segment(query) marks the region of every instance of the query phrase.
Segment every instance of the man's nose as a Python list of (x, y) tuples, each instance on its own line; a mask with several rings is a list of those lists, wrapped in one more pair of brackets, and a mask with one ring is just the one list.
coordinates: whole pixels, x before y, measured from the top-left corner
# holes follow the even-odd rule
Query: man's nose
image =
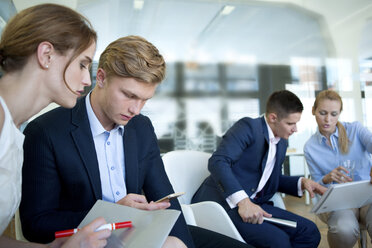
[(134, 100), (134, 101), (131, 105), (130, 109), (128, 110), (134, 115), (138, 115), (140, 113), (141, 109), (141, 101), (139, 100)]
[(292, 130), (293, 132), (297, 132), (297, 126), (296, 124)]

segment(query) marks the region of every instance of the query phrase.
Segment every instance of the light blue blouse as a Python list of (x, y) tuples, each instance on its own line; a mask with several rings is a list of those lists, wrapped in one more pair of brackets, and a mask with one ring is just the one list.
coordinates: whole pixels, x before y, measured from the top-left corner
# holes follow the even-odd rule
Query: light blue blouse
[(304, 149), (304, 153), (312, 179), (317, 182), (327, 187), (327, 185), (322, 182), (322, 178), (329, 173), (335, 168), (339, 166), (341, 161), (350, 160), (355, 161), (354, 177), (354, 181), (365, 180), (370, 180), (370, 171), (372, 163), (371, 155), (372, 151), (372, 133), (358, 122), (349, 123), (347, 122), (343, 122), (348, 138), (350, 142), (348, 154), (342, 154), (338, 145), (338, 129), (331, 135), (330, 139), (332, 147), (326, 144), (326, 137), (321, 134), (318, 129), (315, 135), (314, 133), (306, 143)]

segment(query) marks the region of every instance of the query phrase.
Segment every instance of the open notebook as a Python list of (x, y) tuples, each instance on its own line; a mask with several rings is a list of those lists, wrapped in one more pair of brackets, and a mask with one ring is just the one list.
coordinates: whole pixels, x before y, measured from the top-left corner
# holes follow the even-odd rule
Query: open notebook
[(108, 240), (106, 248), (136, 248), (140, 247), (153, 248), (161, 247), (170, 232), (180, 213), (180, 211), (174, 210), (166, 210), (146, 211), (99, 200), (98, 200), (80, 224), (79, 228), (84, 226), (96, 218), (101, 216), (104, 217), (107, 223), (121, 222), (128, 221), (132, 221), (133, 227), (129, 228), (119, 229), (112, 231), (112, 234)]
[(335, 184), (331, 185), (327, 191), (323, 195), (320, 199), (314, 206), (311, 212), (318, 214), (326, 212), (334, 211), (344, 209), (359, 208), (368, 204), (372, 203), (372, 185), (369, 180), (362, 181), (352, 182), (340, 184)]

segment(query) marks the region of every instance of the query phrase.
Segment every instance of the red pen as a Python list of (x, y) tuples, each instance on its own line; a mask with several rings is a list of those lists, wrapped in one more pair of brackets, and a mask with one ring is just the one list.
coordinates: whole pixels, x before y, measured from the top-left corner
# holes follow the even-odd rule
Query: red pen
[[(106, 229), (110, 230), (114, 230), (124, 228), (128, 228), (132, 227), (132, 222), (130, 221), (125, 221), (127, 222), (122, 222), (105, 224), (97, 228), (95, 231), (98, 231)], [(72, 229), (60, 231), (55, 232), (55, 238), (58, 238), (71, 236), (80, 230), (79, 228), (74, 228), (76, 229)]]

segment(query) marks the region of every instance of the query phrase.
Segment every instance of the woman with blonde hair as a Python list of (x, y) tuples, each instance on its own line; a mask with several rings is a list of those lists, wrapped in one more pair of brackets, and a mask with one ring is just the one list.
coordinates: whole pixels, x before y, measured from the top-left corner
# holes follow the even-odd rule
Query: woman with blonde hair
[[(21, 197), (21, 174), (23, 158), (23, 144), (24, 136), (18, 129), (20, 125), (49, 104), (53, 102), (65, 107), (73, 107), (76, 103), (77, 98), (82, 94), (85, 86), (91, 85), (90, 74), (89, 70), (95, 50), (97, 37), (88, 20), (73, 10), (62, 6), (51, 4), (44, 4), (28, 8), (20, 12), (10, 20), (2, 34), (0, 44), (0, 64), (3, 74), (0, 80), (0, 234), (5, 230), (19, 205)], [(49, 246), (57, 247), (104, 247), (111, 232), (106, 229), (95, 233), (95, 229), (105, 223), (104, 218), (98, 218), (67, 240), (56, 240)], [(46, 245), (20, 242), (4, 236), (0, 236), (0, 247), (50, 247)]]
[[(338, 93), (332, 90), (324, 90), (317, 95), (312, 111), (318, 125), (318, 129), (305, 144), (304, 151), (305, 156), (313, 180), (327, 187), (334, 183), (343, 183), (352, 181), (369, 180), (372, 162), (371, 158), (372, 148), (372, 133), (358, 122), (340, 122), (339, 119), (343, 106), (342, 100)], [(359, 209), (351, 209), (341, 210), (320, 214), (319, 217), (322, 221), (328, 224), (328, 242), (330, 247), (353, 247), (359, 236), (359, 222), (366, 224), (368, 232), (371, 238), (372, 230), (372, 209), (370, 204)], [(353, 167), (346, 167), (347, 163), (353, 165)]]

